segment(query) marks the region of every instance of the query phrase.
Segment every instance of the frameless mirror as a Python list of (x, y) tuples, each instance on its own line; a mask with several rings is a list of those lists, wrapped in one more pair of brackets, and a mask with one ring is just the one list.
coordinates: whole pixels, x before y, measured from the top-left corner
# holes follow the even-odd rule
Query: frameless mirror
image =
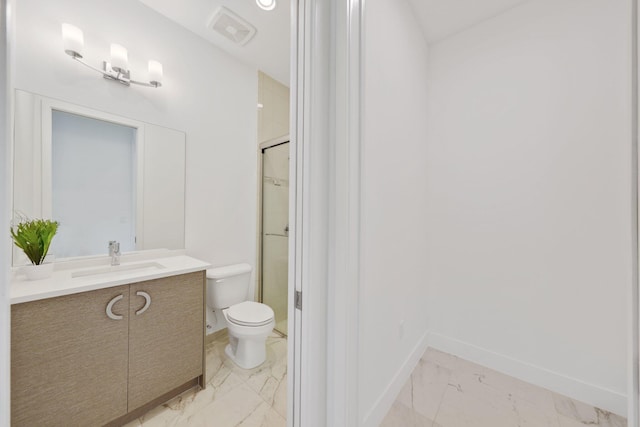
[[(50, 252), (58, 259), (63, 258), (106, 254), (108, 242), (113, 239), (121, 243), (121, 251), (129, 251), (160, 248), (179, 249), (184, 248), (185, 133), (125, 118), (17, 90), (15, 100), (14, 165), (14, 216), (53, 218), (61, 223)], [(21, 252), (14, 251), (14, 266), (26, 263)]]

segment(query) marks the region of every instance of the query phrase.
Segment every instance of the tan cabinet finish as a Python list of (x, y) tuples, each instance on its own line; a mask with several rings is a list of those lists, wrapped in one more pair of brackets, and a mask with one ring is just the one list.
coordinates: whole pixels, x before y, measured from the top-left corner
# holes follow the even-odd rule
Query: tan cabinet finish
[[(130, 286), (129, 361), (129, 385), (128, 392), (129, 408), (136, 408), (202, 374), (203, 368), (203, 327), (204, 307), (203, 272), (195, 273), (138, 283)], [(151, 301), (147, 310), (140, 314), (135, 314), (145, 306), (145, 298), (137, 295), (140, 290), (150, 295)]]
[[(127, 413), (128, 318), (129, 314), (129, 285), (14, 305), (12, 311), (11, 364), (11, 410), (12, 426), (98, 426)], [(110, 300), (120, 295), (124, 297), (113, 305), (113, 313), (124, 316), (122, 320), (112, 320), (106, 314), (105, 309)]]
[[(98, 426), (110, 423), (121, 425), (195, 384), (204, 384), (204, 335), (205, 271), (181, 275), (20, 304), (12, 305), (11, 380), (12, 426)], [(121, 299), (113, 304), (113, 314), (124, 318), (116, 320), (107, 317), (106, 308), (111, 300), (121, 295)], [(150, 303), (142, 310), (148, 299)]]

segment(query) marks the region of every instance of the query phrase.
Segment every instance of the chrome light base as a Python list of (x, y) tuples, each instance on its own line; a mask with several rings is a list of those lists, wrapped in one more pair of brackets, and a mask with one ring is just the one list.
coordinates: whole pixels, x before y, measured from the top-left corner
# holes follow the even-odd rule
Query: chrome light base
[(113, 68), (109, 62), (103, 61), (103, 75), (105, 79), (113, 80), (117, 82), (126, 86), (130, 86), (131, 82), (130, 75), (130, 71), (128, 70), (121, 71), (117, 71)]

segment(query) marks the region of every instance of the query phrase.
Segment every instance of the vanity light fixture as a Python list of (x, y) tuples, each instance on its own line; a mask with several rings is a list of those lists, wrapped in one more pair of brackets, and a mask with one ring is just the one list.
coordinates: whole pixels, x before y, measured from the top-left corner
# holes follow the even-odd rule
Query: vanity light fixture
[(273, 10), (276, 6), (276, 0), (256, 0), (257, 5), (262, 9), (268, 11), (269, 11)]
[(102, 74), (104, 78), (115, 81), (124, 85), (129, 86), (133, 84), (157, 88), (162, 86), (163, 68), (160, 62), (153, 60), (149, 61), (148, 66), (149, 82), (144, 82), (138, 81), (131, 79), (128, 67), (128, 53), (125, 47), (118, 44), (111, 44), (110, 48), (111, 56), (110, 62), (103, 61), (102, 70), (87, 63), (83, 59), (84, 40), (82, 31), (78, 28), (70, 24), (62, 23), (62, 31), (64, 50), (71, 58), (93, 70)]

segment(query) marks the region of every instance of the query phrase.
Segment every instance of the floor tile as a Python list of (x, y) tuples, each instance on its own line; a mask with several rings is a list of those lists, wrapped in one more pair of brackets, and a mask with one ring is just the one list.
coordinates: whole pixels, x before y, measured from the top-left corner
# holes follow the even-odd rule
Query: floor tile
[(436, 414), (435, 421), (443, 427), (510, 427), (517, 426), (518, 418), (517, 414), (514, 409), (507, 404), (500, 395), (494, 394), (490, 396), (479, 394), (472, 391), (467, 391), (456, 384), (448, 387)]
[(560, 395), (496, 371), (440, 351), (430, 348), (425, 353), (410, 376), (383, 422), (383, 427), (404, 426), (454, 427), (576, 427), (580, 426), (627, 427), (626, 420), (622, 417)]
[(413, 372), (408, 383), (411, 401), (402, 403), (412, 408), (418, 413), (429, 419), (435, 419), (437, 411), (451, 380), (451, 371), (432, 362), (425, 360), (420, 360)]
[(544, 411), (535, 405), (526, 400), (521, 400), (517, 398), (514, 404), (514, 410), (516, 414), (518, 422), (517, 427), (560, 427), (557, 413), (554, 411)]
[(287, 378), (286, 373), (274, 394), (273, 407), (276, 412), (286, 419), (288, 401), (287, 400)]
[(459, 358), (455, 356), (432, 348), (428, 348), (422, 358), (422, 359), (430, 361), (448, 369), (452, 370), (456, 369)]
[(617, 427), (627, 427), (626, 419), (617, 415), (613, 414), (603, 411), (598, 410), (600, 413), (597, 421), (592, 424), (588, 423), (582, 422), (576, 419), (562, 415), (558, 415), (559, 425), (561, 427), (584, 427), (585, 425), (592, 426)]
[(597, 425), (598, 421), (598, 413), (595, 408), (589, 405), (579, 402), (567, 397), (554, 393), (553, 394), (554, 402), (557, 413), (571, 419), (578, 420), (584, 424)]
[(263, 365), (250, 370), (243, 369), (234, 364), (223, 352), (228, 342), (228, 337), (224, 333), (206, 346), (207, 386), (204, 390), (189, 390), (150, 411), (142, 417), (126, 425), (126, 427), (167, 427), (172, 426), (183, 427), (225, 427), (229, 426), (256, 427), (285, 427), (287, 408), (287, 339), (273, 333), (267, 340), (267, 359)]
[(286, 423), (285, 419), (280, 415), (269, 405), (263, 402), (262, 404), (238, 425), (238, 427), (284, 427)]
[(379, 427), (434, 427), (433, 421), (417, 413), (405, 405), (396, 401), (387, 415)]
[(242, 384), (227, 394), (215, 400), (193, 414), (183, 416), (180, 421), (180, 425), (189, 426), (205, 426), (228, 427), (234, 427), (239, 425), (251, 417), (252, 414), (261, 407), (264, 402), (259, 395), (249, 388), (246, 384)]

